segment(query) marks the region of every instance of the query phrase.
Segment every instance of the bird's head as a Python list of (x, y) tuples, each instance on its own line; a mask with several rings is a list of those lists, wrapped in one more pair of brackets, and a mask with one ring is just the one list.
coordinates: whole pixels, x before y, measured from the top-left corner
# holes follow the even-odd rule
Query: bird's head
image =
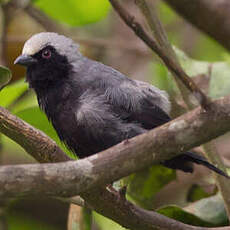
[(72, 69), (72, 65), (76, 65), (81, 59), (81, 54), (78, 49), (78, 45), (71, 40), (71, 39), (59, 34), (50, 32), (44, 32), (33, 35), (29, 40), (25, 42), (21, 55), (15, 60), (14, 64), (19, 64), (27, 67), (27, 80), (32, 88), (37, 87), (34, 84), (44, 85), (52, 81), (55, 81), (61, 78), (66, 78), (71, 70)]

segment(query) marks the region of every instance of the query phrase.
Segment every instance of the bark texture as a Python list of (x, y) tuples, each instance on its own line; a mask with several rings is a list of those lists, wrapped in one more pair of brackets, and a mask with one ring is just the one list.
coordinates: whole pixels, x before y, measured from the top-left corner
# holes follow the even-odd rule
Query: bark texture
[(229, 14), (230, 10), (230, 0), (191, 0), (163, 0), (173, 8), (183, 17), (195, 26), (212, 37), (230, 51), (230, 18)]

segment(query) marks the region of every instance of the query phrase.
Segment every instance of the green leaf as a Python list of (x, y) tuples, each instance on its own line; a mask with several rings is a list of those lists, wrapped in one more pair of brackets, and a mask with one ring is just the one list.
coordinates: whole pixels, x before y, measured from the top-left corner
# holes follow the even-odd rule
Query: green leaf
[(83, 222), (84, 230), (91, 230), (92, 228), (92, 210), (84, 207), (81, 209), (81, 213), (82, 217), (81, 215), (82, 220), (81, 221)]
[(0, 90), (6, 85), (8, 84), (12, 77), (11, 71), (6, 67), (0, 65)]
[(228, 95), (230, 92), (230, 64), (227, 62), (217, 62), (219, 63), (214, 63), (212, 66), (212, 73), (209, 88), (209, 96), (213, 98), (217, 98)]
[(160, 89), (167, 91), (170, 95), (171, 93), (169, 92), (174, 92), (175, 89), (176, 91), (176, 86), (174, 81), (172, 77), (170, 76), (166, 66), (161, 63), (157, 63), (153, 62), (151, 63), (150, 64), (150, 70), (152, 74), (153, 72), (152, 84)]
[(173, 47), (175, 51), (181, 65), (186, 72), (190, 77), (196, 76), (202, 74), (208, 74), (210, 65), (211, 63), (208, 62), (195, 60), (189, 57), (181, 50), (175, 47)]
[(101, 230), (127, 230), (127, 229), (120, 226), (120, 225), (113, 221), (95, 212), (93, 212), (93, 216), (95, 220), (95, 221)]
[(213, 195), (217, 192), (217, 189), (215, 189), (212, 193), (212, 194), (207, 193), (202, 187), (196, 184), (192, 185), (188, 192), (187, 196), (187, 200), (190, 202), (193, 202), (204, 198), (209, 197)]
[(13, 213), (9, 213), (11, 214), (7, 217), (8, 229), (11, 230), (29, 230), (34, 229), (41, 230), (59, 230), (49, 224), (38, 220), (30, 216), (23, 214), (19, 214), (15, 212)]
[(132, 199), (144, 208), (151, 209), (153, 206), (155, 195), (157, 193), (166, 185), (171, 181), (176, 179), (176, 174), (175, 170), (172, 170), (167, 168), (160, 165), (156, 165), (149, 168), (138, 173), (132, 175), (127, 179), (128, 181), (128, 188), (127, 192), (131, 199)]
[(27, 92), (23, 97), (18, 100), (12, 105), (10, 107), (11, 112), (14, 113), (24, 110), (28, 108), (34, 107), (38, 106), (37, 98), (34, 92), (34, 91), (30, 90), (32, 91)]
[(168, 206), (158, 209), (157, 212), (171, 218), (182, 222), (190, 225), (206, 227), (213, 227), (217, 225), (213, 225), (213, 224), (201, 219), (193, 214), (186, 211), (185, 211), (179, 207), (171, 205), (172, 206)]
[(224, 205), (224, 202), (220, 194), (217, 194), (217, 195), (207, 198), (205, 198), (193, 203), (184, 209), (187, 211), (188, 211), (197, 216), (199, 216), (199, 218), (207, 222), (208, 222), (214, 226), (223, 226), (228, 224), (228, 220)]
[(198, 61), (190, 58), (182, 51), (174, 47), (175, 50), (179, 58), (179, 60), (182, 66), (188, 75), (191, 77), (199, 75), (209, 75), (209, 71), (211, 70), (210, 82), (209, 83), (208, 95), (212, 98), (217, 98), (228, 95), (230, 92), (230, 66), (229, 57), (226, 62), (217, 62), (211, 63), (202, 61)]
[(0, 106), (7, 107), (12, 104), (15, 100), (23, 94), (28, 88), (27, 84), (23, 81), (25, 80), (20, 80), (16, 82), (5, 87), (0, 93)]
[(83, 25), (90, 23), (96, 22), (104, 18), (107, 14), (110, 8), (110, 6), (109, 1), (105, 0), (65, 0), (63, 3), (63, 0), (38, 0), (34, 1), (34, 4), (47, 14), (54, 19), (60, 22), (68, 24), (72, 26), (76, 26)]
[(157, 4), (158, 9), (158, 13), (160, 17), (163, 22), (164, 26), (166, 24), (172, 23), (176, 21), (178, 16), (177, 15), (173, 9), (172, 11), (172, 7), (171, 9), (167, 4), (163, 2), (159, 2), (159, 4)]
[(44, 113), (38, 108), (40, 107), (32, 107), (16, 113), (16, 115), (36, 128), (44, 132), (45, 133), (57, 143), (63, 150), (66, 153), (71, 157), (74, 157), (73, 153), (66, 148), (62, 143), (58, 137), (56, 132), (49, 121), (48, 120)]

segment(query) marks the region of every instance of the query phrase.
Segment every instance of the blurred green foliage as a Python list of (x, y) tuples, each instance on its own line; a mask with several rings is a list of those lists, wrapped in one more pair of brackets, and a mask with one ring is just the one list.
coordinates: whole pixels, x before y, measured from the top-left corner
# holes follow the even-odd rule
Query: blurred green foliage
[(134, 174), (129, 177), (126, 181), (128, 185), (128, 189), (127, 191), (130, 198), (138, 204), (147, 209), (151, 209), (155, 206), (154, 205), (155, 194), (159, 192), (166, 185), (172, 181), (176, 179), (176, 171), (174, 170), (169, 169), (160, 165), (155, 165), (151, 167), (140, 172)]
[(95, 212), (93, 214), (94, 219), (101, 230), (124, 230), (127, 229), (120, 226), (120, 225), (113, 221)]
[(24, 80), (20, 80), (16, 82), (7, 86), (1, 91), (0, 92), (0, 106), (6, 107), (6, 108), (16, 101), (28, 88), (28, 84), (25, 83)]
[(219, 194), (206, 198), (204, 198), (191, 204), (185, 208), (185, 210), (195, 215), (205, 221), (208, 222), (214, 226), (224, 226), (229, 224), (228, 219), (226, 211), (225, 212), (224, 202), (222, 198), (220, 193), (217, 193)]
[(52, 17), (52, 18), (57, 20), (62, 23), (65, 23), (71, 26), (83, 26), (86, 24), (96, 22), (101, 19), (105, 17), (108, 13), (110, 6), (109, 2), (106, 0), (65, 0), (66, 1), (58, 0), (34, 0), (34, 4), (47, 14)]
[(11, 72), (7, 67), (3, 66), (0, 65), (0, 89), (1, 89), (6, 85), (8, 84), (11, 79), (12, 75)]
[(157, 5), (158, 9), (158, 13), (163, 24), (167, 31), (170, 40), (175, 46), (188, 48), (189, 53), (193, 58), (206, 61), (212, 62), (224, 60), (223, 55), (226, 51), (221, 45), (211, 38), (203, 34), (190, 34), (189, 32), (192, 26), (189, 26), (183, 22), (179, 16), (166, 4), (162, 1)]
[(190, 213), (185, 211), (181, 208), (176, 206), (166, 206), (168, 207), (163, 207), (158, 210), (158, 214), (159, 213), (174, 219), (190, 225), (206, 227), (212, 227), (219, 226), (220, 223), (214, 224), (213, 224), (198, 217)]
[(63, 150), (65, 152), (70, 156), (74, 157), (73, 153), (70, 152), (63, 143), (62, 144), (60, 140), (57, 135), (57, 134), (54, 129), (50, 122), (48, 120), (44, 113), (42, 112), (38, 106), (34, 107), (30, 107), (16, 113), (16, 115), (30, 124), (36, 128), (44, 132), (45, 133), (57, 143)]
[(55, 228), (46, 223), (39, 221), (36, 219), (29, 217), (28, 216), (16, 213), (15, 213), (8, 215), (7, 220), (8, 224), (9, 222), (8, 230), (33, 230), (31, 229), (38, 230), (62, 230), (59, 228)]
[(202, 187), (196, 184), (195, 184), (193, 185), (192, 185), (188, 192), (187, 197), (188, 202), (194, 202), (203, 198), (205, 198), (215, 194), (217, 191), (215, 190), (210, 194), (205, 191)]

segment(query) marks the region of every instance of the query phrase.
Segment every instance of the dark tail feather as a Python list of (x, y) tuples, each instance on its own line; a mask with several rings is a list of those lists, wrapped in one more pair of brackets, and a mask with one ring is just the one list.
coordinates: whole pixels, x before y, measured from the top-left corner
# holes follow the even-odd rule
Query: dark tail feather
[(176, 157), (166, 161), (162, 163), (165, 166), (174, 169), (179, 169), (185, 172), (193, 172), (193, 167), (191, 163), (191, 162), (193, 163), (200, 164), (221, 175), (227, 178), (230, 178), (227, 174), (210, 163), (203, 157), (199, 155), (192, 152), (186, 152), (186, 153), (176, 156)]

